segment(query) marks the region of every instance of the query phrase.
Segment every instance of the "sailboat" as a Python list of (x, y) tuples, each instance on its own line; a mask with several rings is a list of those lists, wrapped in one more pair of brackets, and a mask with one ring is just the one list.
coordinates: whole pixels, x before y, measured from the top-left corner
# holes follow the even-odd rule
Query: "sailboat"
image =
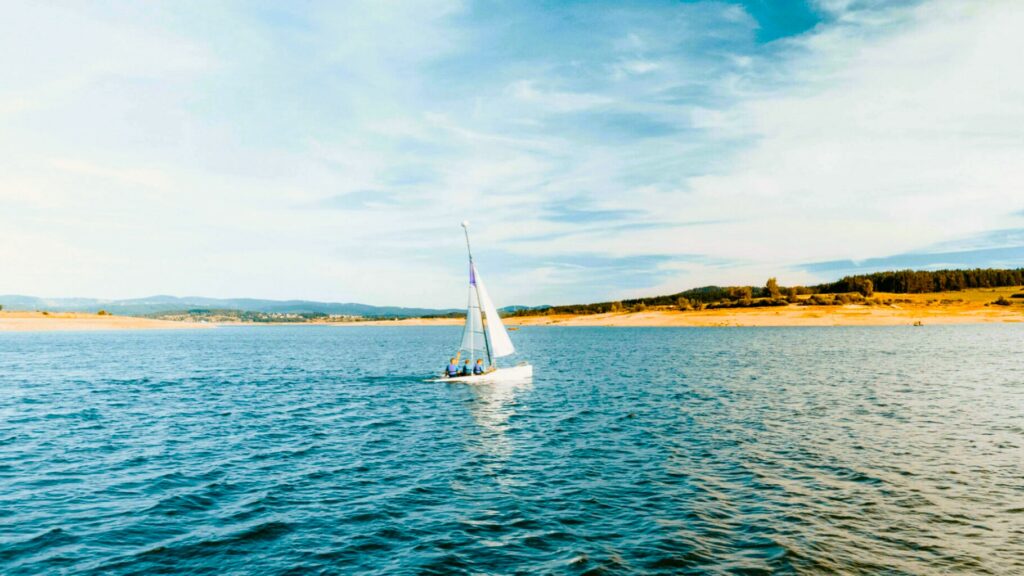
[(469, 261), (469, 295), (466, 318), (459, 350), (456, 356), (456, 362), (465, 353), (472, 366), (475, 359), (480, 358), (486, 362), (484, 374), (476, 375), (437, 378), (433, 381), (476, 383), (489, 383), (526, 380), (532, 378), (533, 370), (531, 365), (523, 363), (510, 367), (498, 367), (496, 359), (514, 354), (515, 348), (475, 266), (472, 255), (468, 231), (469, 221), (464, 221), (460, 224), (464, 230)]

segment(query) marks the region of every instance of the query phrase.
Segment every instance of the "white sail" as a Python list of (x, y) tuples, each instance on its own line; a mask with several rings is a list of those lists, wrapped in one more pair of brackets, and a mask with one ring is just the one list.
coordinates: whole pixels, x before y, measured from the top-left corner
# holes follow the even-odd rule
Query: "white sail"
[(498, 313), (474, 266), (468, 231), (468, 222), (463, 222), (469, 265), (469, 300), (466, 319), (459, 353), (467, 352), (467, 359), (487, 359), (484, 373), (453, 376), (446, 374), (429, 381), (436, 382), (479, 384), (506, 384), (531, 381), (533, 373), (533, 366), (522, 362), (513, 367), (499, 367), (494, 359), (515, 354), (515, 349)]
[(496, 358), (510, 355), (514, 353), (515, 349), (496, 309), (487, 292), (483, 281), (473, 265), (473, 275), (479, 294), (479, 304), (483, 311), (486, 321), (486, 329), (490, 347), (490, 354), (492, 358)]
[(470, 352), (469, 356), (473, 356), (473, 351), (482, 350), (486, 349), (484, 330), (481, 314), (481, 310), (476, 291), (475, 286), (470, 286), (466, 320), (460, 350)]

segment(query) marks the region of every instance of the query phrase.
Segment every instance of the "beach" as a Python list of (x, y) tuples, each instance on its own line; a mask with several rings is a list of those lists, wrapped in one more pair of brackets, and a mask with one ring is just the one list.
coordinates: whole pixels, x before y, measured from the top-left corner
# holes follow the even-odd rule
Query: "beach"
[(859, 305), (839, 306), (793, 306), (773, 308), (727, 309), (685, 312), (660, 310), (631, 313), (576, 316), (565, 315), (546, 317), (523, 318), (523, 322), (510, 321), (510, 325), (608, 326), (613, 327), (660, 327), (683, 326), (703, 327), (728, 326), (766, 327), (777, 326), (875, 326), (949, 324), (962, 324), (1024, 321), (1024, 315), (1004, 310), (957, 310), (948, 308), (936, 309), (875, 307)]
[[(868, 305), (858, 304), (823, 306), (794, 305), (769, 307), (729, 308), (684, 311), (668, 309), (650, 309), (642, 311), (576, 315), (566, 314), (506, 317), (504, 322), (511, 327), (530, 326), (682, 327), (775, 326), (873, 326), (957, 324), (1024, 322), (1024, 302), (1016, 298), (1010, 306), (991, 305), (999, 297), (1009, 298), (1017, 290), (1013, 288), (999, 288), (940, 293), (910, 294), (876, 294), (881, 298), (900, 301), (886, 305)], [(463, 318), (412, 318), (403, 320), (354, 322), (343, 325), (462, 325)]]
[(50, 312), (0, 311), (0, 332), (51, 331), (80, 331), (168, 329), (186, 329), (211, 328), (210, 324), (190, 323), (127, 316), (101, 315), (93, 313), (69, 312)]
[[(1024, 322), (1021, 308), (1011, 309), (992, 307), (980, 309), (947, 307), (881, 307), (857, 305), (839, 306), (797, 306), (695, 311), (652, 310), (648, 311), (582, 315), (546, 315), (505, 318), (508, 327), (527, 326), (663, 327), (712, 327), (745, 326), (752, 327), (791, 326), (875, 326), (949, 324)], [(465, 321), (460, 318), (414, 318), (402, 320), (354, 322), (336, 325), (341, 326), (401, 326), (462, 325)]]
[[(873, 326), (1003, 323), (1024, 322), (1024, 300), (1010, 297), (1020, 289), (1011, 287), (922, 294), (875, 294), (879, 298), (893, 303), (878, 305), (855, 304), (820, 306), (798, 305), (711, 309), (683, 311), (665, 308), (597, 314), (544, 314), (532, 316), (510, 316), (503, 319), (510, 328), (521, 326), (663, 327)], [(304, 323), (245, 323), (233, 322), (211, 323), (165, 320), (137, 317), (65, 312), (18, 312), (0, 311), (0, 331), (113, 330), (186, 329), (239, 325), (273, 326), (277, 325), (354, 327), (359, 326), (431, 326), (462, 325), (465, 319), (457, 317), (331, 322), (318, 320)], [(1006, 298), (1013, 303), (1007, 307), (991, 303), (1000, 298)]]

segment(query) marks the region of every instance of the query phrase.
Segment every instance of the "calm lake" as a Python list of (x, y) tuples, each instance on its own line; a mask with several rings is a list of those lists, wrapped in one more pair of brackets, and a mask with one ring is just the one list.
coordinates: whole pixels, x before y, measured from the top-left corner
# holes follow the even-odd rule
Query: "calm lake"
[(461, 330), (454, 327), (230, 327), (197, 331), (0, 334), (0, 574), (530, 574), (727, 573), (1024, 574), (1024, 325), (851, 328), (524, 328), (511, 335), (536, 372), (532, 384), (475, 386), (423, 382), (445, 364)]

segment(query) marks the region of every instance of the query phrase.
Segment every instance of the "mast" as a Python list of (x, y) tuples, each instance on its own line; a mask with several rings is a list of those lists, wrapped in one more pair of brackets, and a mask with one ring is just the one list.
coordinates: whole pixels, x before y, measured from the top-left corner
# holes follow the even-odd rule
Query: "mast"
[[(476, 281), (475, 275), (475, 271), (468, 232), (469, 222), (464, 220), (461, 224), (464, 230), (467, 247), (470, 271), (470, 278), (471, 284), (476, 293), (478, 305), (482, 301), (480, 296), (479, 287)], [(481, 325), (487, 359), (489, 367), (493, 367), (494, 362), (491, 353), (491, 349), (487, 329)]]

